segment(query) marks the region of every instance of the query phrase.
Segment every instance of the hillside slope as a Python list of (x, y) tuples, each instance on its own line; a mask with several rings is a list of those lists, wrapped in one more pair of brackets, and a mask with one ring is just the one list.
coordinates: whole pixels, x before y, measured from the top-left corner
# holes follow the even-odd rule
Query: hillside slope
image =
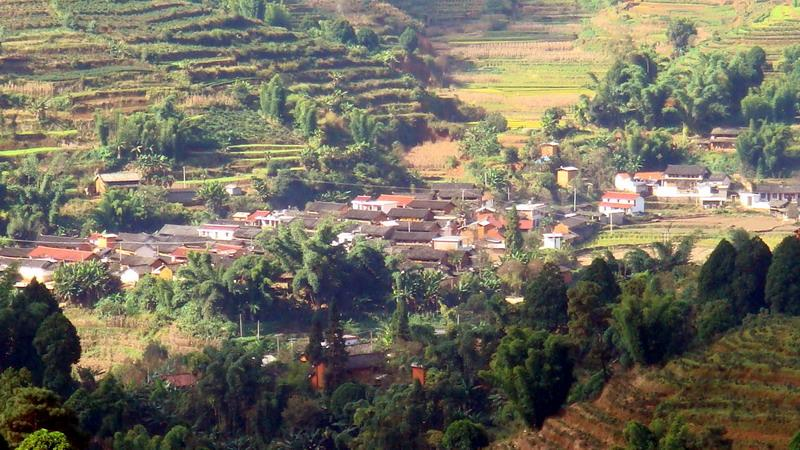
[(615, 375), (598, 399), (592, 402), (572, 404), (559, 415), (548, 419), (540, 431), (522, 433), (514, 439), (498, 444), (497, 448), (542, 449), (573, 449), (606, 448), (624, 444), (622, 430), (629, 419), (649, 423), (653, 418), (679, 414), (693, 427), (724, 426), (736, 449), (785, 448), (791, 438), (800, 428), (800, 323), (800, 318), (770, 317), (754, 317), (738, 329), (729, 333), (706, 350), (685, 356), (658, 370), (636, 371)]

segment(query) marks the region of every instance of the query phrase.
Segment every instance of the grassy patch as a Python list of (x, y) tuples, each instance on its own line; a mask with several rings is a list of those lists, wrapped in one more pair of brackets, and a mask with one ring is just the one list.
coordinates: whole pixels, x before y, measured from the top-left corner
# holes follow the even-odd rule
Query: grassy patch
[[(72, 150), (67, 148), (57, 147), (37, 147), (35, 148), (4, 150), (0, 151), (0, 158), (13, 158), (31, 155), (35, 154), (50, 153)], [(78, 149), (71, 149), (74, 150)]]

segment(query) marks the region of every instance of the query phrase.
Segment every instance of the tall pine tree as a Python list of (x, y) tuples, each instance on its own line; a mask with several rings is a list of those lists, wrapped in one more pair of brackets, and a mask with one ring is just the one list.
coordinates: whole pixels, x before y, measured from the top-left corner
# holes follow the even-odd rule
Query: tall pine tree
[(405, 298), (399, 296), (396, 301), (396, 308), (393, 314), (391, 323), (392, 331), (392, 338), (396, 340), (398, 339), (406, 341), (410, 339), (410, 332), (408, 314)]
[(266, 117), (270, 117), (277, 120), (284, 120), (286, 109), (287, 91), (280, 76), (276, 74), (272, 78), (266, 85), (262, 84), (259, 94), (260, 107), (262, 114)]
[(311, 364), (316, 364), (323, 361), (324, 358), (322, 345), (323, 335), (323, 325), (322, 318), (319, 312), (313, 314), (311, 331), (309, 335), (309, 342), (306, 348), (305, 352), (308, 357)]
[(772, 312), (793, 315), (800, 315), (800, 240), (794, 236), (787, 236), (775, 249), (766, 280), (765, 299)]

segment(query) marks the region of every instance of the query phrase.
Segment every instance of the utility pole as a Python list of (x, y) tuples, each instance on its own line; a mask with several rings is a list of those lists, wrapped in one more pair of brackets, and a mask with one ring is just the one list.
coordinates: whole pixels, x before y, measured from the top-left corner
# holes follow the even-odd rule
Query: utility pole
[(261, 319), (257, 320), (257, 340), (260, 340), (260, 320)]
[(242, 315), (243, 314), (239, 313), (239, 321), (240, 337), (243, 337), (243, 320)]
[(183, 187), (186, 188), (186, 167), (184, 164), (183, 169)]
[(576, 206), (577, 204), (577, 186), (574, 187), (573, 202), (573, 212), (576, 212), (577, 208)]

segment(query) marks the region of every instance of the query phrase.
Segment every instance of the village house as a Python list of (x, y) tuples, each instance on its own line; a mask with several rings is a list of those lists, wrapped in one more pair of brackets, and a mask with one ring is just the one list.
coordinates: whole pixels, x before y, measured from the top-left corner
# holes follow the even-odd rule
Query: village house
[(553, 228), (552, 233), (561, 234), (565, 242), (570, 241), (580, 242), (588, 238), (594, 232), (594, 225), (585, 217), (581, 215), (572, 215), (562, 218)]
[(200, 236), (200, 227), (196, 226), (189, 225), (185, 225), (165, 224), (156, 234), (159, 236), (171, 236), (192, 237), (196, 237)]
[(705, 180), (710, 174), (707, 168), (699, 165), (668, 165), (660, 185), (655, 188), (653, 194), (659, 198), (680, 197), (693, 197), (698, 196), (697, 188), (699, 184)]
[(96, 175), (93, 184), (89, 190), (91, 195), (100, 195), (111, 189), (135, 189), (140, 186), (142, 177), (138, 172), (129, 171), (127, 172), (121, 172), (105, 173)]
[(516, 204), (515, 206), (520, 218), (520, 219), (530, 221), (533, 228), (538, 227), (540, 219), (544, 218), (547, 205), (543, 203), (534, 203), (531, 201), (526, 202), (528, 203)]
[(481, 200), (483, 194), (481, 189), (477, 188), (474, 184), (468, 183), (436, 183), (431, 186), (436, 193), (436, 198), (441, 200), (460, 201), (472, 201)]
[(153, 267), (148, 265), (136, 266), (130, 266), (121, 271), (119, 275), (120, 281), (125, 287), (130, 287), (136, 285), (144, 276), (151, 275), (164, 280), (172, 280), (174, 275), (173, 270), (166, 264), (162, 264), (157, 267)]
[(349, 209), (348, 205), (343, 203), (329, 202), (315, 201), (307, 204), (305, 208), (305, 212), (310, 214), (322, 216), (339, 216)]
[(433, 212), (435, 216), (449, 215), (456, 208), (452, 201), (448, 200), (435, 200), (415, 199), (407, 205), (407, 208), (429, 210)]
[(231, 213), (230, 219), (237, 222), (246, 222), (248, 217), (250, 216), (250, 212), (242, 211), (238, 211), (232, 214)]
[[(738, 193), (741, 206), (753, 209), (763, 209), (768, 210), (772, 208), (777, 208), (781, 202), (797, 203), (800, 198), (800, 183), (796, 182), (767, 182), (753, 183), (748, 191), (741, 191)], [(773, 202), (771, 206), (770, 202)]]
[(565, 241), (565, 235), (561, 233), (543, 233), (543, 243), (541, 247), (543, 249), (552, 249), (556, 250), (562, 248)]
[(650, 190), (646, 183), (643, 181), (637, 181), (629, 173), (623, 172), (615, 174), (614, 182), (614, 186), (617, 191), (635, 193), (643, 195), (647, 195)]
[(170, 188), (166, 190), (165, 197), (165, 201), (169, 203), (177, 203), (187, 207), (200, 205), (202, 202), (198, 196), (196, 189), (186, 188)]
[(229, 196), (240, 196), (244, 195), (244, 192), (242, 188), (235, 183), (231, 183), (226, 185), (225, 185), (224, 189)]
[(97, 255), (90, 251), (79, 250), (42, 246), (38, 246), (29, 253), (29, 257), (33, 259), (44, 259), (69, 263), (90, 261), (99, 259)]
[(14, 285), (17, 287), (25, 287), (35, 279), (40, 283), (44, 283), (48, 288), (52, 288), (52, 281), (54, 272), (61, 263), (46, 259), (26, 259), (0, 258), (0, 271), (4, 271), (13, 265), (17, 266), (17, 270), (19, 277), (19, 281)]
[(639, 194), (628, 192), (621, 192), (611, 191), (603, 194), (598, 207), (600, 213), (607, 216), (617, 213), (622, 213), (627, 215), (643, 213), (645, 209), (645, 202), (643, 197)]
[(341, 216), (343, 220), (361, 223), (379, 224), (387, 219), (387, 215), (380, 210), (366, 210), (350, 209)]
[(351, 202), (351, 207), (353, 210), (366, 211), (379, 211), (387, 214), (391, 209), (398, 207), (398, 202), (394, 200), (377, 200), (365, 195), (355, 197)]
[(556, 177), (557, 185), (562, 188), (569, 189), (572, 185), (572, 181), (578, 177), (579, 173), (579, 169), (575, 167), (571, 166), (566, 166), (558, 169), (556, 173)]
[(239, 225), (223, 224), (204, 224), (198, 228), (199, 237), (204, 237), (216, 240), (229, 241), (234, 240), (234, 234), (240, 227)]
[(560, 144), (554, 141), (550, 142), (546, 142), (539, 145), (540, 157), (549, 158), (553, 158), (559, 156), (560, 152)]
[(736, 151), (736, 142), (739, 136), (745, 128), (725, 128), (717, 127), (712, 129), (707, 141), (708, 149), (712, 151), (729, 153)]
[(91, 251), (93, 247), (88, 241), (87, 239), (78, 237), (69, 237), (53, 235), (45, 235), (41, 234), (37, 236), (35, 244), (55, 248), (74, 249), (76, 250)]
[(432, 248), (436, 250), (447, 251), (452, 251), (461, 250), (463, 247), (463, 240), (461, 236), (439, 236), (432, 239)]
[(431, 245), (432, 240), (439, 234), (435, 232), (411, 232), (395, 230), (391, 237), (391, 240), (394, 244), (399, 246), (418, 245)]
[(394, 208), (388, 212), (387, 217), (390, 220), (401, 222), (416, 222), (433, 221), (434, 215), (430, 210), (426, 209), (398, 208)]

